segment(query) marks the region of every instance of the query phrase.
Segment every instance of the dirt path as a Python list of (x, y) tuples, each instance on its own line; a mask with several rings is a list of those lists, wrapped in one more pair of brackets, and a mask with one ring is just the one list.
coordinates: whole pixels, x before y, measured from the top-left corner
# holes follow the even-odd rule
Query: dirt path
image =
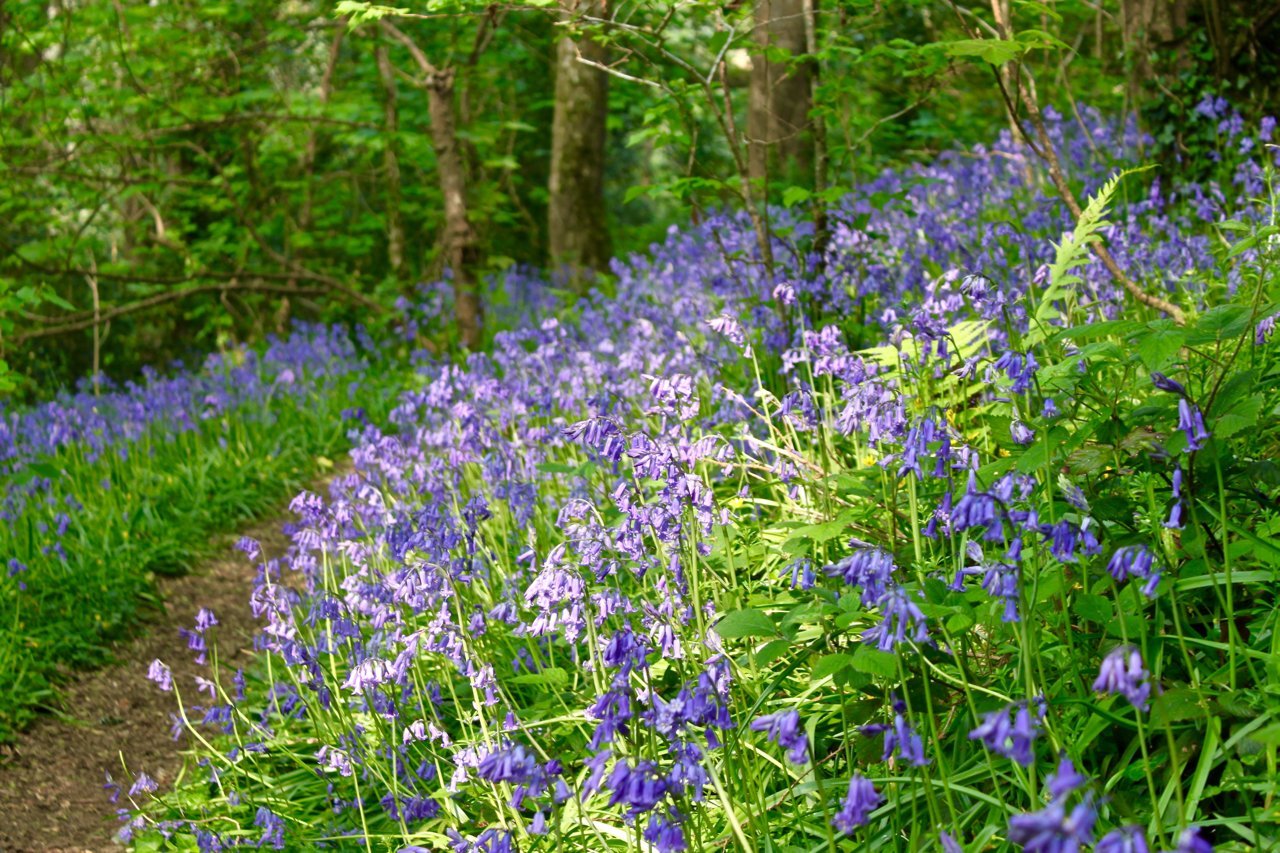
[[(277, 516), (216, 540), (216, 556), (198, 566), (188, 575), (159, 582), (167, 609), (144, 626), (144, 634), (115, 648), (120, 664), (85, 674), (62, 689), (63, 715), (40, 718), (16, 743), (0, 752), (0, 853), (119, 851), (113, 837), (119, 825), (115, 809), (103, 787), (106, 771), (123, 780), (122, 754), (131, 773), (143, 770), (167, 788), (181, 767), (186, 738), (177, 743), (170, 738), (171, 713), (177, 709), (173, 698), (145, 678), (148, 664), (157, 657), (171, 666), (175, 681), (186, 696), (195, 696), (193, 676), (205, 670), (195, 665), (178, 628), (192, 628), (197, 610), (204, 606), (215, 612), (220, 624), (216, 630), (221, 659), (231, 665), (247, 660), (254, 624), (248, 601), (254, 570), (247, 557), (232, 547), (242, 534), (259, 540), (267, 557), (282, 554), (288, 543), (281, 531), (283, 519)], [(226, 654), (231, 648), (239, 650), (233, 658)]]

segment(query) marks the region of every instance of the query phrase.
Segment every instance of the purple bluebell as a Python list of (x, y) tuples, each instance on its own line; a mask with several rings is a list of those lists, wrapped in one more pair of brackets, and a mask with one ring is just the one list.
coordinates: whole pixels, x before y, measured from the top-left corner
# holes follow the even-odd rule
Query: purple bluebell
[(846, 834), (852, 834), (857, 827), (866, 824), (871, 813), (885, 800), (871, 782), (860, 774), (854, 774), (850, 779), (846, 794), (841, 803), (841, 807), (832, 820), (833, 827)]
[(666, 814), (656, 813), (651, 816), (645, 828), (644, 837), (658, 853), (678, 853), (687, 849), (687, 843), (681, 823), (681, 816), (674, 808), (670, 808)]
[(147, 678), (159, 686), (161, 690), (168, 692), (172, 690), (173, 686), (172, 674), (170, 668), (161, 661), (156, 658), (149, 666), (147, 674)]
[(851, 554), (828, 566), (824, 570), (829, 576), (841, 578), (846, 584), (862, 588), (861, 599), (864, 606), (873, 606), (882, 598), (892, 580), (892, 575), (895, 567), (892, 555), (880, 548), (860, 548)]
[(1186, 398), (1180, 398), (1179, 403), (1179, 415), (1178, 428), (1183, 431), (1186, 441), (1188, 451), (1197, 451), (1203, 448), (1204, 444), (1210, 437), (1206, 429), (1203, 418), (1199, 408), (1189, 403)]
[(1139, 711), (1145, 711), (1151, 691), (1150, 674), (1146, 669), (1139, 650), (1132, 646), (1121, 646), (1110, 652), (1102, 662), (1098, 676), (1093, 685), (1094, 691), (1123, 696)]
[(667, 783), (654, 762), (647, 760), (642, 760), (633, 765), (624, 759), (616, 763), (605, 784), (611, 792), (609, 806), (627, 805), (631, 817), (653, 810), (662, 800), (667, 792)]
[(1037, 714), (1031, 714), (1028, 703), (1022, 702), (985, 714), (977, 727), (969, 732), (968, 739), (981, 741), (991, 751), (1008, 758), (1023, 766), (1031, 766), (1035, 760), (1033, 745), (1038, 734), (1043, 713), (1041, 705), (1037, 704)]
[(1145, 544), (1120, 547), (1114, 553), (1108, 563), (1108, 573), (1119, 583), (1131, 578), (1136, 578), (1144, 581), (1143, 592), (1149, 597), (1153, 596), (1161, 575), (1160, 568), (1154, 563), (1154, 556)]
[(140, 772), (137, 776), (129, 789), (128, 794), (131, 798), (142, 793), (154, 793), (158, 788), (158, 782), (145, 772)]
[(793, 764), (802, 765), (808, 761), (808, 737), (801, 728), (799, 714), (795, 709), (789, 709), (758, 717), (749, 724), (750, 730), (765, 733), (769, 740), (788, 750), (788, 758)]
[(1184, 398), (1188, 395), (1184, 386), (1180, 383), (1159, 372), (1152, 372), (1151, 379), (1154, 386), (1159, 390), (1176, 394)]
[(1271, 337), (1274, 334), (1280, 313), (1276, 313), (1268, 316), (1259, 321), (1255, 328), (1254, 341), (1255, 345), (1260, 346), (1264, 345)]
[(1096, 844), (1094, 849), (1095, 853), (1149, 853), (1149, 848), (1142, 828), (1136, 825), (1127, 825), (1113, 830), (1102, 837)]
[(1060, 758), (1057, 767), (1046, 779), (1046, 786), (1052, 799), (1060, 799), (1087, 784), (1087, 779), (1077, 771), (1073, 761), (1064, 753)]
[(879, 650), (888, 652), (909, 641), (920, 644), (929, 643), (929, 638), (925, 615), (914, 599), (920, 595), (914, 596), (902, 586), (894, 585), (885, 592), (876, 603), (882, 617), (880, 623), (863, 632), (863, 642), (875, 643)]
[(1195, 825), (1185, 829), (1179, 834), (1174, 853), (1213, 853), (1214, 847), (1203, 834), (1201, 829)]
[(1068, 812), (1063, 798), (1054, 799), (1042, 810), (1013, 816), (1009, 822), (1008, 840), (1019, 845), (1029, 853), (1074, 853), (1092, 842), (1093, 829), (1097, 815), (1092, 798), (1086, 797)]

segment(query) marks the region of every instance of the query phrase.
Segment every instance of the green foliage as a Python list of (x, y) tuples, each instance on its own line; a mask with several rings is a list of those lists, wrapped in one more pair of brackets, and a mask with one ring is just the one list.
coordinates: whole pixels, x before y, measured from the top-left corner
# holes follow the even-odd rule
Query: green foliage
[[(323, 365), (315, 364), (316, 375), (295, 377), (306, 394), (275, 393), (210, 418), (200, 418), (195, 429), (174, 433), (169, 426), (151, 426), (135, 439), (97, 451), (87, 442), (71, 443), (58, 453), (28, 464), (6, 482), (6, 524), (0, 531), (0, 547), (9, 571), (0, 581), (0, 677), (8, 688), (0, 695), (0, 742), (10, 740), (39, 710), (57, 707), (57, 686), (76, 670), (109, 661), (111, 643), (126, 636), (156, 603), (155, 576), (183, 574), (211, 550), (212, 536), (275, 509), (348, 447), (343, 410), (359, 405), (375, 416), (385, 410), (387, 389), (397, 374), (390, 364), (378, 364), (355, 384), (349, 376), (325, 377)], [(51, 482), (14, 517), (15, 494), (38, 478)]]
[[(374, 58), (379, 29), (340, 22), (338, 5), (324, 0), (285, 4), (264, 0), (228, 4), (75, 3), (49, 15), (46, 3), (10, 3), (0, 15), (0, 87), (5, 91), (0, 137), (0, 281), (58, 296), (79, 314), (92, 308), (90, 277), (98, 282), (103, 311), (164, 297), (178, 287), (200, 286), (204, 291), (142, 312), (113, 316), (102, 340), (101, 366), (112, 376), (129, 377), (144, 364), (199, 357), (223, 338), (253, 340), (285, 328), (288, 317), (372, 321), (369, 303), (352, 298), (352, 292), (385, 305), (440, 273), (437, 242), (443, 218), (425, 93), (411, 82), (417, 72), (396, 80), (396, 129), (387, 126), (385, 89)], [(439, 63), (460, 65), (457, 102), (477, 228), (491, 255), (541, 263), (552, 72), (541, 51), (551, 32), (551, 16), (533, 9), (490, 23), (486, 15), (404, 20), (403, 27)], [(25, 336), (63, 323), (70, 309), (46, 302), (33, 321), (0, 302), (0, 315), (23, 326), (0, 343), (28, 395), (90, 371), (92, 333), (82, 328), (42, 339)], [(394, 211), (406, 236), (403, 265), (396, 269), (389, 254), (389, 221)], [(392, 65), (415, 71), (403, 47), (387, 46)], [(478, 31), (500, 27), (485, 49), (472, 54)], [(399, 158), (399, 186), (389, 180), (389, 151)], [(365, 17), (387, 9), (358, 3)]]

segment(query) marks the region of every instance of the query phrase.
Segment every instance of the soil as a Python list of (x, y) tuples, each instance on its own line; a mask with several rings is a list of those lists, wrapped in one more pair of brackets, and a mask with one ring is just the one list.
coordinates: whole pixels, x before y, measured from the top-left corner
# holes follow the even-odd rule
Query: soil
[(169, 734), (176, 700), (145, 678), (149, 663), (158, 658), (170, 666), (185, 703), (197, 702), (193, 676), (206, 673), (195, 661), (178, 629), (191, 629), (200, 607), (212, 609), (220, 623), (215, 629), (220, 661), (232, 666), (248, 662), (255, 623), (248, 602), (255, 568), (248, 558), (232, 546), (244, 534), (261, 541), (265, 557), (280, 556), (288, 545), (279, 516), (216, 540), (215, 555), (182, 577), (160, 579), (157, 583), (166, 607), (144, 625), (142, 634), (119, 644), (112, 652), (120, 663), (74, 677), (60, 692), (61, 712), (42, 717), (12, 745), (0, 748), (0, 853), (76, 853), (121, 850), (113, 838), (120, 824), (115, 810), (128, 802), (124, 795), (114, 804), (103, 786), (108, 772), (127, 789), (134, 775), (143, 770), (159, 782), (161, 790), (171, 784), (182, 767), (186, 737), (176, 743)]

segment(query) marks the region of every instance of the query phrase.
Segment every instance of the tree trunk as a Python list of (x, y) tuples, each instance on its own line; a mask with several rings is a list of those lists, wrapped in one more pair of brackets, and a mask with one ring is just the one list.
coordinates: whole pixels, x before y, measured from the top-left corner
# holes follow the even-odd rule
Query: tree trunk
[[(766, 179), (772, 174), (790, 183), (805, 186), (811, 185), (814, 173), (813, 135), (809, 114), (812, 106), (812, 70), (809, 60), (796, 62), (794, 58), (806, 56), (808, 21), (805, 0), (756, 0), (754, 8), (754, 39), (758, 48), (752, 58), (748, 121), (748, 156), (749, 174), (752, 179)], [(771, 61), (768, 52), (782, 50), (794, 57), (791, 61)]]
[(1157, 67), (1152, 62), (1153, 51), (1164, 53), (1174, 44), (1180, 32), (1186, 28), (1188, 21), (1187, 0), (1122, 0), (1120, 5), (1124, 50), (1131, 63), (1128, 72), (1132, 108), (1141, 107), (1143, 86), (1163, 73), (1177, 70), (1185, 61), (1185, 48), (1179, 47)]
[(467, 177), (457, 130), (454, 103), (455, 68), (436, 68), (414, 41), (385, 19), (381, 23), (383, 31), (407, 48), (422, 73), (421, 84), (427, 93), (431, 136), (443, 200), (445, 223), (442, 244), (444, 261), (451, 271), (455, 306), (455, 320), (462, 344), (469, 349), (475, 349), (480, 343), (483, 326), (483, 312), (476, 269), (479, 249), (476, 235), (471, 222), (467, 194)]
[(400, 210), (401, 196), (401, 176), (398, 158), (398, 123), (397, 92), (394, 70), (390, 62), (385, 45), (379, 43), (374, 50), (384, 95), (384, 165), (386, 189), (386, 221), (388, 266), (393, 276), (401, 279), (403, 271), (405, 239)]
[[(549, 186), (548, 220), (549, 254), (552, 266), (564, 265), (572, 271), (575, 285), (580, 285), (589, 271), (606, 269), (611, 254), (604, 199), (604, 178), (608, 85), (608, 73), (579, 61), (579, 57), (598, 63), (606, 61), (606, 48), (588, 36), (561, 38), (557, 45), (556, 81)], [(566, 17), (575, 11), (576, 0), (562, 0)], [(588, 3), (585, 11), (594, 15), (601, 11), (598, 0)]]
[(455, 318), (462, 342), (469, 350), (479, 346), (483, 322), (476, 270), (478, 247), (468, 208), (465, 167), (455, 125), (453, 97), (454, 71), (448, 68), (429, 74), (427, 82), (432, 143), (436, 156), (445, 214), (444, 257), (452, 272), (455, 303)]

